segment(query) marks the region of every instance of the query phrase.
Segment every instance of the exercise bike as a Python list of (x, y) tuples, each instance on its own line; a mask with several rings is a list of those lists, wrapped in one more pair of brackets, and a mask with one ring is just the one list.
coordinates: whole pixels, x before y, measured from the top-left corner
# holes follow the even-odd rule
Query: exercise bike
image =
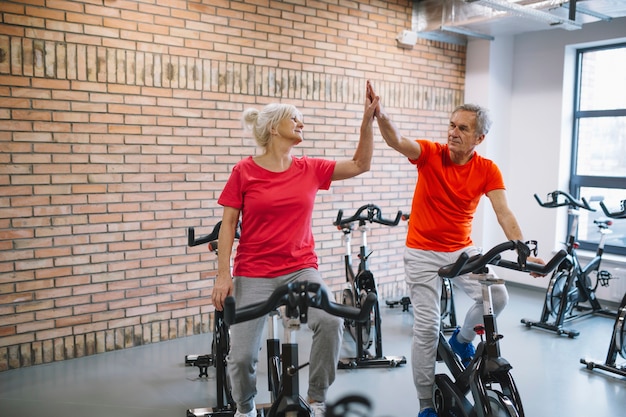
[[(224, 318), (224, 311), (215, 311), (212, 349), (210, 354), (190, 354), (185, 356), (185, 365), (190, 366), (195, 366), (199, 368), (199, 377), (208, 377), (208, 369), (213, 366), (215, 370), (217, 406), (213, 407), (187, 409), (186, 417), (233, 417), (236, 411), (236, 404), (232, 398), (227, 369), (226, 359), (230, 346), (228, 327)], [(293, 393), (297, 391), (297, 385), (293, 385), (293, 375), (286, 385), (281, 383), (281, 361), (285, 362), (281, 355), (278, 320), (280, 315), (276, 308), (268, 313), (268, 337), (266, 342), (267, 354), (267, 385), (270, 396), (270, 403), (257, 405), (260, 417), (266, 416), (274, 403), (280, 398), (282, 388), (284, 397), (287, 391), (291, 392), (288, 398), (293, 397)], [(328, 404), (327, 413), (328, 417), (339, 417), (341, 411), (371, 409), (371, 404), (367, 398), (357, 395), (351, 395), (339, 399), (334, 403)], [(217, 241), (221, 224), (221, 220), (214, 227), (210, 234), (196, 238), (194, 227), (188, 228), (188, 247), (197, 246), (206, 243), (210, 251), (217, 254), (218, 250)], [(365, 316), (375, 302), (375, 296), (370, 296), (362, 307)], [(297, 350), (295, 355), (287, 358), (288, 363), (297, 357)], [(234, 237), (239, 240), (239, 227)], [(290, 387), (286, 392), (284, 386)], [(350, 320), (356, 320), (352, 315)], [(353, 313), (361, 310), (352, 310)], [(289, 367), (290, 371), (296, 369)], [(278, 416), (283, 414), (274, 414)]]
[[(567, 257), (552, 275), (547, 288), (546, 295), (540, 320), (521, 319), (527, 328), (536, 327), (554, 332), (558, 335), (566, 334), (570, 338), (577, 337), (581, 333), (574, 329), (566, 329), (563, 324), (593, 314), (602, 315), (608, 317), (615, 317), (616, 313), (603, 308), (596, 296), (597, 285), (607, 286), (613, 277), (607, 270), (600, 270), (606, 236), (611, 232), (610, 228), (612, 221), (608, 219), (601, 219), (593, 220), (600, 234), (600, 238), (595, 255), (583, 268), (575, 251), (579, 244), (575, 241), (578, 227), (579, 209), (595, 211), (584, 198), (579, 201), (566, 192), (556, 190), (548, 195), (548, 200), (544, 203), (535, 193), (534, 197), (541, 206), (548, 208), (568, 207), (568, 214), (572, 217), (572, 221), (566, 245)], [(592, 284), (592, 272), (596, 273), (595, 284)]]
[[(366, 298), (371, 293), (377, 295), (376, 283), (373, 274), (370, 270), (368, 260), (372, 252), (368, 253), (367, 234), (370, 223), (376, 223), (388, 226), (397, 226), (403, 213), (399, 210), (394, 220), (383, 218), (379, 207), (373, 204), (362, 205), (350, 218), (343, 218), (343, 210), (339, 210), (337, 217), (333, 224), (343, 232), (343, 241), (345, 245), (344, 265), (347, 285), (342, 294), (342, 301), (344, 305), (360, 308)], [(345, 320), (345, 328), (356, 344), (357, 357), (347, 358), (341, 358), (338, 364), (338, 369), (355, 369), (369, 367), (396, 367), (406, 363), (406, 356), (384, 356), (382, 345), (382, 324), (379, 304), (376, 302), (373, 308), (370, 320), (363, 322), (357, 322), (350, 320)], [(356, 273), (353, 268), (352, 259), (351, 238), (355, 223), (358, 223), (358, 229), (361, 234), (361, 243), (359, 253), (359, 264)], [(375, 353), (371, 354), (368, 349), (372, 346), (374, 342)]]
[[(626, 359), (626, 294), (625, 294), (617, 311), (616, 317), (606, 358), (603, 364), (602, 363), (584, 358), (580, 358), (580, 363), (585, 365), (588, 370), (598, 369), (626, 377), (626, 363), (618, 364), (617, 359), (618, 354)], [(626, 219), (626, 200), (622, 200), (621, 205), (621, 210), (616, 212), (610, 212), (602, 202), (600, 204), (605, 214), (609, 217), (619, 219)]]
[[(442, 286), (440, 304), (441, 328), (446, 333), (451, 333), (458, 327), (454, 299), (454, 295), (453, 286), (451, 280), (447, 278), (442, 278)], [(401, 305), (403, 313), (404, 312), (408, 311), (411, 304), (410, 296), (404, 296), (396, 300), (389, 299), (385, 300), (387, 306), (394, 309), (396, 305)], [(409, 214), (402, 213), (402, 220), (409, 220)]]
[[(207, 354), (189, 354), (185, 356), (185, 365), (190, 366), (195, 366), (199, 368), (199, 378), (208, 377), (208, 368), (215, 367), (216, 390), (217, 406), (210, 408), (201, 408), (187, 409), (186, 417), (231, 417), (235, 414), (236, 406), (232, 398), (226, 366), (226, 358), (230, 345), (228, 332), (222, 311), (214, 311), (214, 322), (213, 337), (211, 353)], [(188, 246), (191, 247), (206, 244), (211, 252), (218, 254), (217, 242), (221, 225), (221, 220), (214, 227), (210, 234), (196, 238), (194, 227), (188, 227)], [(238, 228), (234, 238), (239, 239)]]
[[(455, 263), (440, 268), (439, 273), (441, 277), (453, 278), (459, 275), (471, 273), (470, 277), (479, 281), (482, 285), (484, 316), (484, 325), (476, 326), (475, 331), (482, 338), (476, 349), (476, 354), (465, 369), (457, 355), (453, 351), (441, 330), (437, 351), (438, 360), (444, 362), (452, 378), (446, 373), (436, 374), (433, 392), (433, 400), (439, 417), (525, 417), (520, 395), (510, 371), (513, 367), (501, 356), (499, 342), (504, 336), (497, 331), (495, 316), (491, 304), (491, 285), (505, 282), (488, 273), (487, 265), (491, 264), (518, 271), (533, 272), (544, 275), (550, 272), (560, 264), (567, 254), (563, 249), (553, 257), (546, 265), (535, 264), (525, 261), (531, 252), (530, 248), (522, 241), (508, 241), (495, 246), (483, 255), (477, 255), (470, 258), (466, 253), (461, 254)], [(518, 255), (517, 262), (503, 260), (500, 254), (509, 250), (516, 250)]]
[[(301, 324), (307, 323), (309, 308), (321, 309), (332, 315), (356, 322), (369, 321), (371, 308), (376, 304), (376, 293), (369, 293), (359, 308), (331, 302), (328, 294), (322, 288), (320, 284), (303, 281), (286, 284), (277, 288), (266, 301), (241, 308), (236, 308), (236, 300), (231, 296), (226, 298), (224, 308), (224, 321), (227, 326), (265, 316), (283, 305), (288, 324), (285, 330), (285, 339), (272, 364), (272, 369), (269, 374), (280, 369), (277, 394), (268, 408), (264, 408), (262, 415), (268, 417), (311, 417), (312, 413), (308, 403), (299, 395), (299, 384), (298, 371), (308, 364), (298, 365), (298, 346), (295, 340), (295, 334)], [(334, 409), (335, 405), (328, 408)]]

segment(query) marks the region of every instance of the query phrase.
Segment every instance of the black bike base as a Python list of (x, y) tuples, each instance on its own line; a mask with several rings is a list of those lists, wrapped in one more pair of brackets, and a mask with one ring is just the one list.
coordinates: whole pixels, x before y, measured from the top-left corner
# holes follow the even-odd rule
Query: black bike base
[(588, 370), (600, 369), (601, 370), (619, 375), (626, 378), (626, 366), (612, 365), (608, 365), (605, 363), (598, 363), (590, 360), (584, 359), (580, 359), (580, 363), (585, 365)]
[[(552, 322), (552, 323), (527, 319), (521, 319), (521, 323), (525, 324), (527, 328), (535, 327), (554, 332), (558, 335), (566, 335), (570, 338), (575, 338), (581, 333), (577, 330), (564, 328), (563, 325), (559, 325)], [(582, 312), (567, 317), (563, 320), (563, 324), (586, 317), (594, 315), (598, 315), (609, 318), (615, 318), (617, 314), (615, 311), (604, 309), (593, 309), (592, 307), (582, 306), (577, 306), (576, 309)]]
[(190, 354), (185, 356), (185, 366), (194, 366), (198, 367), (199, 371), (199, 377), (208, 377), (208, 368), (213, 366), (215, 363), (213, 354), (206, 354), (202, 355), (194, 354)]
[(408, 311), (411, 304), (410, 298), (408, 296), (404, 296), (406, 297), (403, 297), (399, 300), (386, 300), (386, 305), (390, 307), (390, 308), (394, 308), (397, 304), (402, 306), (402, 310), (403, 312)]
[(188, 409), (185, 417), (233, 417), (235, 413), (235, 410), (216, 410), (213, 408), (198, 408), (194, 409)]
[[(186, 417), (234, 417), (236, 410), (226, 409), (221, 410), (217, 408), (198, 408), (194, 409), (188, 409), (187, 412)], [(257, 413), (257, 417), (262, 417), (267, 416), (273, 404), (260, 404), (256, 406)]]
[(343, 358), (338, 361), (338, 369), (357, 369), (361, 368), (384, 367), (392, 368), (400, 366), (407, 363), (406, 357), (402, 356), (386, 356), (378, 358), (373, 357), (359, 358)]
[(548, 323), (539, 321), (535, 321), (528, 319), (522, 319), (521, 323), (525, 324), (527, 328), (537, 327), (546, 330), (554, 332), (558, 335), (566, 335), (570, 338), (574, 338), (578, 336), (580, 332), (574, 329), (567, 329), (562, 326), (557, 325), (552, 323)]

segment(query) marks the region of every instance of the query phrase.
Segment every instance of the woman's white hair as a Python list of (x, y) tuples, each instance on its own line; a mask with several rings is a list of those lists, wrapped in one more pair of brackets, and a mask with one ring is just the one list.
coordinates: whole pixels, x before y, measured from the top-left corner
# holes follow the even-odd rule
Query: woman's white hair
[(267, 147), (271, 139), (271, 132), (282, 120), (295, 117), (302, 121), (302, 115), (294, 105), (278, 103), (273, 103), (267, 105), (260, 111), (255, 108), (250, 108), (244, 111), (242, 119), (245, 128), (252, 131), (254, 137), (258, 145), (263, 148)]

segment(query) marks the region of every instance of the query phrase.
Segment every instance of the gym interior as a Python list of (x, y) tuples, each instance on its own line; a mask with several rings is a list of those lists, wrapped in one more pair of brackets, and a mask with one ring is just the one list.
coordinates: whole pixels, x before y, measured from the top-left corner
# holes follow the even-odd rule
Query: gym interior
[[(444, 141), (449, 114), (458, 104), (476, 102), (490, 109), (495, 124), (477, 152), (495, 161), (503, 172), (509, 202), (527, 239), (537, 240), (538, 256), (548, 260), (565, 246), (573, 217), (566, 207), (550, 209), (537, 204), (556, 190), (570, 191), (576, 51), (626, 43), (626, 3), (618, 1), (598, 11), (584, 1), (564, 1), (540, 13), (494, 10), (492, 4), (516, 2), (411, 1), (304, 1), (141, 1), (5, 1), (0, 2), (0, 287), (0, 415), (172, 416), (217, 404), (214, 369), (203, 376), (185, 361), (186, 355), (211, 353), (215, 318), (210, 298), (217, 268), (216, 255), (205, 245), (189, 246), (190, 227), (199, 236), (209, 234), (222, 216), (217, 200), (235, 162), (258, 151), (255, 142), (242, 129), (240, 119), (244, 109), (281, 101), (295, 104), (304, 115), (304, 142), (295, 149), (303, 155), (336, 159), (351, 157), (358, 138), (366, 83), (369, 79), (400, 129), (410, 137)], [(581, 363), (581, 359), (606, 363), (617, 332), (618, 346), (625, 334), (615, 319), (626, 290), (625, 255), (606, 251), (600, 268), (614, 278), (596, 290), (597, 301), (614, 315), (591, 314), (566, 324), (576, 335), (523, 323), (540, 321), (551, 277), (533, 278), (526, 273), (501, 269), (510, 294), (509, 305), (498, 318), (502, 354), (510, 363), (528, 417), (561, 415), (611, 417), (621, 415), (626, 401), (626, 377)], [(365, 204), (379, 205), (385, 217), (408, 212), (417, 175), (413, 166), (385, 145), (376, 128), (372, 170), (318, 194), (312, 220), (320, 271), (339, 303), (346, 284), (342, 235), (333, 224), (340, 209), (350, 214)], [(409, 357), (413, 307), (393, 303), (405, 296), (403, 256), (406, 221), (391, 227), (373, 223), (368, 235), (369, 267), (376, 277), (384, 354)], [(417, 415), (418, 406), (409, 363), (398, 366), (340, 370), (328, 396), (331, 403), (353, 393), (370, 399), (372, 417)], [(488, 203), (482, 202), (474, 220), (472, 239), (487, 249), (506, 240)], [(455, 312), (462, 318), (470, 300), (460, 291), (454, 291)], [(297, 338), (304, 363), (310, 338), (303, 328)], [(344, 333), (344, 357), (355, 356), (354, 341)], [(594, 257), (595, 247), (577, 252), (583, 266)], [(262, 384), (267, 369), (261, 360), (258, 398), (267, 400)], [(618, 215), (611, 225), (617, 237), (626, 224)], [(536, 21), (547, 13), (559, 15), (559, 23)], [(619, 186), (613, 200), (626, 200), (626, 188)], [(299, 371), (303, 393), (307, 367)], [(572, 25), (567, 13), (578, 6)]]

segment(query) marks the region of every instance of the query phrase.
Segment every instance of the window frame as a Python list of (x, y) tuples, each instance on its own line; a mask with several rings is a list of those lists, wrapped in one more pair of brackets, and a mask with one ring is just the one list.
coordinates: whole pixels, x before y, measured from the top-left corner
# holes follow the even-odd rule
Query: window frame
[[(579, 136), (579, 123), (582, 119), (602, 117), (626, 117), (626, 108), (606, 110), (580, 110), (582, 81), (582, 65), (584, 53), (613, 49), (626, 48), (626, 42), (576, 49), (573, 109), (572, 132), (572, 144), (569, 191), (571, 195), (580, 198), (580, 188), (607, 188), (624, 190), (624, 199), (626, 199), (626, 177), (614, 177), (587, 175), (577, 175)], [(619, 255), (626, 255), (626, 245), (618, 246), (605, 244), (604, 252)], [(582, 240), (577, 237), (580, 249), (596, 252), (598, 241)], [(568, 224), (568, 231), (573, 219), (569, 215)], [(614, 222), (626, 222), (626, 220), (614, 219)], [(602, 210), (598, 205), (598, 210)]]

